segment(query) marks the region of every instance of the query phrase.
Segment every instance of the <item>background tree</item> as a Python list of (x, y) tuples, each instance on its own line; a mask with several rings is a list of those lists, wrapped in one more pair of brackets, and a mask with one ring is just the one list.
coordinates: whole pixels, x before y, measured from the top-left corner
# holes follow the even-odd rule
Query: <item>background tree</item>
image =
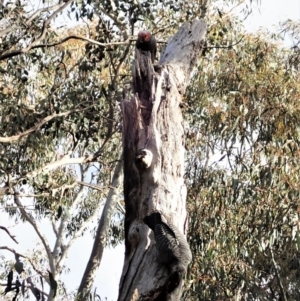
[[(290, 49), (285, 48), (282, 43), (283, 36), (266, 33), (248, 34), (229, 18), (223, 18), (208, 30), (210, 36), (206, 39), (220, 48), (208, 50), (200, 62), (201, 70), (194, 78), (194, 82), (185, 97), (190, 107), (186, 109), (186, 117), (190, 125), (188, 137), (188, 158), (186, 176), (189, 182), (190, 240), (194, 255), (194, 262), (188, 274), (190, 279), (186, 298), (190, 300), (293, 300), (299, 299), (299, 191), (298, 187), (299, 169), (298, 165), (299, 141), (299, 83), (298, 40), (294, 40), (294, 46)], [(288, 22), (282, 25), (282, 31), (293, 36), (299, 25)], [(228, 44), (234, 45), (228, 48)]]
[[(186, 17), (176, 17), (174, 13), (183, 7), (185, 3), (157, 3), (157, 10), (150, 10), (149, 0), (140, 3), (124, 2), (94, 2), (58, 1), (50, 5), (31, 6), (29, 2), (13, 1), (1, 4), (1, 35), (2, 48), (0, 52), (1, 68), (1, 115), (2, 119), (0, 131), (1, 155), (2, 206), (10, 216), (30, 223), (42, 242), (43, 250), (35, 253), (35, 261), (21, 257), (25, 268), (18, 280), (27, 280), (27, 286), (43, 290), (39, 276), (50, 285), (49, 301), (53, 298), (53, 292), (66, 299), (59, 276), (62, 271), (67, 253), (75, 239), (85, 232), (90, 221), (97, 216), (98, 210), (106, 199), (106, 195), (114, 196), (110, 178), (113, 172), (118, 179), (119, 174), (114, 169), (120, 158), (121, 149), (120, 142), (119, 102), (123, 88), (130, 87), (131, 79), (129, 75), (131, 56), (133, 49), (131, 43), (137, 27), (146, 26), (152, 29), (157, 34), (159, 28), (169, 34), (178, 20), (182, 22)], [(106, 227), (101, 237), (97, 237), (95, 242), (101, 250), (112, 239), (117, 241), (122, 238), (122, 229), (108, 219), (105, 223)], [(52, 223), (57, 242), (52, 246), (37, 223), (40, 218), (46, 218)], [(56, 28), (68, 14), (79, 22), (76, 27), (63, 29)], [(2, 279), (6, 279), (14, 263), (3, 262)], [(112, 238), (107, 237), (107, 225), (112, 227)], [(17, 251), (2, 247), (5, 252), (10, 251), (20, 257)], [(58, 290), (51, 284), (51, 276), (58, 284)], [(95, 271), (101, 260), (99, 260), (89, 269)], [(42, 258), (42, 267), (36, 264)], [(116, 202), (111, 202), (111, 210)], [(166, 25), (165, 18), (169, 20)]]
[[(166, 41), (184, 21), (207, 15), (208, 32), (207, 43), (192, 85), (186, 96), (185, 119), (189, 125), (187, 133), (187, 177), (190, 218), (190, 240), (195, 261), (188, 272), (187, 299), (201, 298), (205, 300), (298, 299), (298, 200), (297, 196), (298, 110), (299, 87), (297, 82), (299, 61), (297, 33), (299, 25), (288, 21), (279, 29), (294, 38), (294, 47), (290, 50), (281, 48), (280, 37), (266, 33), (250, 35), (243, 31), (241, 21), (232, 15), (242, 7), (238, 1), (229, 9), (222, 8), (213, 1), (175, 2), (87, 1), (57, 1), (50, 6), (30, 7), (28, 2), (11, 1), (0, 5), (0, 34), (2, 48), (0, 52), (0, 97), (1, 117), (0, 130), (1, 206), (12, 217), (39, 226), (39, 219), (46, 218), (52, 222), (57, 241), (53, 246), (41, 237), (44, 248), (33, 248), (31, 256), (22, 257), (15, 246), (16, 262), (1, 261), (1, 284), (5, 283), (12, 267), (15, 284), (17, 271), (14, 265), (21, 261), (24, 265), (19, 281), (30, 278), (27, 291), (36, 288), (42, 290), (41, 276), (50, 301), (53, 295), (54, 285), (49, 293), (45, 283), (51, 284), (49, 270), (58, 284), (57, 299), (74, 298), (63, 290), (64, 286), (59, 276), (64, 267), (64, 261), (74, 239), (86, 232), (90, 221), (107, 199), (113, 200), (108, 207), (113, 213), (119, 199), (119, 216), (114, 222), (106, 220), (105, 225), (110, 227), (110, 234), (95, 239), (99, 254), (105, 245), (122, 239), (122, 203), (118, 190), (113, 189), (112, 176), (116, 179), (121, 150), (120, 102), (123, 89), (130, 90), (131, 81), (130, 72), (135, 36), (139, 28), (148, 28), (160, 40)], [(59, 28), (68, 14), (74, 19), (68, 28)], [(89, 292), (94, 273), (85, 287)], [(96, 271), (100, 258), (89, 270)], [(6, 294), (11, 300), (15, 291)], [(164, 44), (159, 42), (159, 52)], [(10, 251), (3, 248), (3, 255)], [(19, 233), (11, 233), (18, 239)]]

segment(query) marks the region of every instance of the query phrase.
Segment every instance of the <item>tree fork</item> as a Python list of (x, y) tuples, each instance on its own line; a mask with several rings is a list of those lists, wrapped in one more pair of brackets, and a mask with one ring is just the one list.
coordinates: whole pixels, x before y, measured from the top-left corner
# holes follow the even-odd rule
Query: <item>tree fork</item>
[(155, 71), (150, 57), (136, 50), (133, 66), (133, 88), (136, 96), (129, 100), (124, 98), (122, 102), (123, 124), (124, 180), (124, 192), (126, 212), (125, 217), (125, 260), (119, 288), (119, 301), (140, 300), (179, 300), (182, 290), (182, 279), (174, 285), (173, 277), (170, 273), (170, 269), (159, 261), (159, 255), (156, 248), (153, 233), (143, 221), (144, 217), (155, 211), (161, 212), (168, 222), (176, 227), (184, 234), (186, 218), (186, 186), (184, 182), (184, 128), (181, 107), (182, 97), (189, 82), (190, 76), (202, 46), (206, 25), (203, 20), (195, 20), (192, 24), (186, 23), (179, 30), (174, 37), (170, 39), (166, 48)]

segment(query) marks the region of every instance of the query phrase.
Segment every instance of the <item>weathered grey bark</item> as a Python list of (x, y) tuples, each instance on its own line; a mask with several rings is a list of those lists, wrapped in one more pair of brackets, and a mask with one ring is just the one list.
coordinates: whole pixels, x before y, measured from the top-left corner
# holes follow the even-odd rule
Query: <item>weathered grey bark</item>
[(78, 290), (76, 300), (82, 301), (89, 300), (89, 294), (92, 288), (94, 281), (96, 273), (98, 270), (100, 265), (110, 226), (111, 219), (117, 205), (117, 194), (115, 189), (119, 186), (120, 179), (122, 174), (122, 163), (121, 158), (117, 165), (114, 172), (111, 185), (113, 188), (111, 188), (108, 194), (107, 200), (103, 209), (100, 221), (98, 226), (96, 235), (92, 251)]
[(183, 177), (184, 173), (184, 129), (181, 108), (182, 97), (189, 82), (191, 72), (194, 66), (200, 51), (206, 28), (205, 22), (201, 20), (196, 20), (191, 24), (184, 24), (174, 37), (170, 40), (155, 72), (150, 58), (136, 51), (135, 61), (133, 67), (133, 82), (135, 97), (130, 100), (124, 99), (122, 103), (123, 117), (124, 179), (124, 193), (126, 210), (125, 223), (125, 258), (119, 291), (119, 301), (136, 300), (179, 300), (182, 289), (182, 280), (176, 289), (169, 292), (170, 272), (167, 267), (159, 263), (158, 253), (154, 245), (153, 232), (143, 223), (143, 218), (153, 210), (159, 210), (168, 220), (184, 233), (184, 227), (186, 219), (186, 188)]

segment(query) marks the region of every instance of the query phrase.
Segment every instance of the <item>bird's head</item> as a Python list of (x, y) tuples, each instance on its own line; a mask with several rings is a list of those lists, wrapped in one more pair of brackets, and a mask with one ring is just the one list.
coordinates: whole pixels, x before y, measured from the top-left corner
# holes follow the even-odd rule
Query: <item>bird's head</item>
[(151, 38), (151, 33), (147, 31), (140, 31), (138, 34), (138, 39), (141, 43), (146, 42), (148, 42)]
[(145, 216), (143, 220), (144, 220), (145, 224), (146, 224), (154, 231), (155, 228), (158, 223), (159, 225), (162, 221), (162, 217), (160, 212), (158, 211), (152, 211), (149, 215)]

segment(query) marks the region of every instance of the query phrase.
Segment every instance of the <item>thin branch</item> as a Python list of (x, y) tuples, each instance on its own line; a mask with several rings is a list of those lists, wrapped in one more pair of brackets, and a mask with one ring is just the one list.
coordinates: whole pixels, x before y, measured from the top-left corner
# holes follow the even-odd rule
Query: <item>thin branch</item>
[[(63, 244), (63, 232), (66, 228), (69, 218), (69, 216), (65, 213), (63, 213), (60, 224), (58, 229), (58, 233), (57, 233), (55, 245), (53, 249), (53, 256), (55, 259), (58, 254), (59, 250)], [(75, 199), (72, 205), (73, 208), (77, 206), (76, 205), (80, 200), (84, 192), (83, 188), (82, 186), (77, 194)], [(60, 270), (56, 270), (57, 273), (60, 273)], [(61, 252), (64, 253), (64, 252), (65, 251)], [(55, 264), (56, 266), (56, 261)]]
[(233, 11), (239, 6), (243, 4), (244, 2), (245, 4), (245, 0), (242, 0), (239, 2), (234, 6), (227, 12), (221, 17), (227, 17), (234, 13)]
[(279, 274), (277, 263), (275, 261), (274, 254), (272, 248), (270, 248), (271, 257), (272, 261), (276, 276), (280, 290), (282, 299), (284, 300), (282, 301), (287, 301), (287, 299), (282, 282), (280, 276), (280, 272)]
[[(35, 287), (40, 293), (47, 297), (50, 297), (48, 296), (50, 295), (45, 292), (41, 290), (37, 287)], [(44, 277), (43, 277), (45, 281), (46, 279), (46, 282), (48, 282), (49, 285), (51, 283), (48, 281), (47, 280), (48, 279)], [(30, 289), (30, 285), (25, 286), (28, 288), (29, 287)]]
[[(38, 197), (49, 196), (51, 195), (48, 193), (43, 193), (41, 194), (18, 194), (19, 197), (36, 197), (34, 198)], [(7, 193), (7, 195), (14, 195), (14, 193)], [(5, 208), (9, 208), (11, 207), (7, 207)], [(27, 206), (22, 206), (25, 207)], [(1, 192), (0, 194), (1, 196)]]
[(54, 271), (53, 260), (53, 256), (52, 256), (50, 247), (46, 238), (41, 231), (34, 219), (27, 213), (23, 207), (21, 202), (17, 194), (18, 194), (18, 189), (17, 191), (16, 187), (13, 187), (14, 193), (15, 191), (14, 199), (15, 203), (19, 206), (19, 209), (22, 215), (33, 227), (35, 231), (39, 237), (46, 251), (51, 270)]
[(7, 228), (3, 226), (0, 226), (0, 229), (4, 230), (11, 238), (13, 240), (18, 244), (18, 242), (15, 238), (15, 236), (11, 234)]
[(17, 252), (13, 249), (5, 246), (1, 246), (3, 247), (0, 247), (1, 250), (7, 250), (14, 254), (16, 258), (17, 257), (21, 257), (24, 258), (29, 261), (29, 262), (36, 273), (43, 277), (47, 282), (50, 282), (46, 280), (48, 279), (43, 276), (43, 272), (36, 268), (35, 264), (33, 263), (31, 259)]
[(116, 189), (115, 187), (111, 186), (101, 186), (88, 183), (80, 181), (77, 181), (78, 184), (91, 188), (95, 189), (99, 191), (103, 191), (103, 190), (108, 188), (111, 189)]
[[(126, 40), (122, 42), (103, 43), (97, 41), (92, 39), (77, 35), (71, 35), (69, 36), (64, 38), (57, 42), (56, 42), (49, 44), (42, 44), (36, 45), (33, 47), (32, 48), (51, 47), (59, 45), (71, 39), (81, 40), (84, 41), (97, 45), (104, 47), (112, 46), (117, 45), (124, 45), (129, 44), (132, 42), (136, 41), (136, 39), (129, 38)], [(1, 56), (0, 58), (1, 60)]]
[(106, 43), (102, 43), (92, 39), (77, 35), (71, 35), (69, 36), (64, 38), (59, 41), (49, 44), (42, 44), (32, 45), (29, 47), (24, 48), (7, 52), (1, 55), (0, 56), (0, 61), (8, 58), (16, 56), (21, 54), (26, 53), (33, 49), (47, 47), (53, 47), (61, 44), (71, 39), (75, 39), (84, 41), (97, 45), (104, 47), (106, 47), (116, 45), (124, 45), (129, 44), (136, 40), (130, 38), (125, 41), (121, 42)]
[(45, 277), (43, 272), (37, 268), (36, 267), (35, 265), (30, 258), (27, 257), (26, 259), (28, 260), (32, 267), (34, 271), (46, 280), (49, 285), (49, 282), (46, 277)]
[(67, 256), (68, 252), (68, 251), (73, 244), (76, 240), (77, 238), (81, 236), (84, 230), (91, 221), (94, 220), (98, 213), (98, 210), (95, 210), (93, 214), (84, 222), (82, 224), (71, 239), (65, 247), (63, 248), (62, 255), (59, 260), (56, 267), (57, 269), (57, 271), (61, 271), (63, 265)]
[(51, 21), (62, 11), (72, 2), (74, 1), (72, 0), (68, 0), (70, 1), (65, 2), (62, 6), (52, 13), (50, 17), (46, 20), (44, 22), (41, 34), (40, 35), (33, 43), (29, 45), (26, 49), (29, 48), (29, 50), (37, 44), (38, 44), (40, 40), (41, 40), (45, 37), (47, 29), (50, 24)]
[(238, 41), (233, 44), (232, 44), (225, 46), (204, 46), (201, 48), (206, 49), (228, 49), (239, 44), (244, 39), (244, 35), (243, 37), (241, 37)]
[[(34, 205), (28, 205), (24, 206), (20, 206), (22, 207), (16, 206), (8, 206), (0, 207), (0, 209), (5, 209), (3, 208), (8, 209), (13, 209), (22, 208), (28, 210), (35, 211), (37, 210)], [(21, 197), (20, 195), (17, 196)], [(14, 195), (13, 193), (12, 195)]]
[[(84, 156), (76, 158), (70, 158), (69, 155), (65, 156), (59, 160), (48, 164), (39, 169), (29, 173), (24, 177), (20, 178), (15, 178), (11, 179), (9, 183), (4, 187), (0, 188), (0, 196), (3, 195), (9, 194), (10, 189), (11, 185), (14, 185), (19, 181), (24, 178), (29, 178), (27, 179), (33, 178), (39, 174), (41, 174), (49, 172), (64, 165), (73, 164), (84, 164), (92, 162), (96, 160), (97, 160), (97, 158), (101, 153), (103, 146), (95, 153), (88, 156)], [(79, 181), (78, 184), (86, 186), (88, 186), (88, 184)], [(99, 186), (95, 185), (97, 186), (90, 187), (99, 190)], [(111, 189), (113, 187), (107, 186), (101, 188), (109, 188)], [(20, 198), (22, 196), (18, 194), (17, 194)], [(20, 207), (24, 208), (24, 205)]]
[(53, 10), (61, 6), (59, 5), (61, 4), (58, 4), (44, 8), (39, 9), (32, 14), (26, 22), (26, 24), (30, 24), (40, 13)]
[(70, 156), (66, 156), (61, 159), (57, 161), (53, 162), (52, 162), (37, 170), (27, 174), (26, 176), (27, 178), (31, 178), (36, 176), (41, 173), (46, 173), (59, 167), (63, 165), (72, 164), (81, 164), (86, 162), (86, 157), (72, 158), (68, 157)]
[[(59, 160), (54, 162), (52, 162), (39, 169), (29, 173), (24, 177), (21, 179), (25, 178), (33, 178), (39, 174), (50, 172), (50, 171), (60, 167), (64, 165), (73, 164), (82, 164), (91, 162), (96, 159), (98, 155), (99, 157), (99, 152), (97, 151), (96, 153), (89, 156), (85, 156), (76, 158), (71, 158), (68, 156), (66, 156)], [(1, 195), (1, 188), (0, 191), (0, 196), (8, 193), (5, 192), (9, 191), (9, 184), (6, 185), (8, 186), (2, 187), (2, 189), (3, 193)], [(20, 180), (20, 178), (15, 178), (10, 181), (10, 185), (15, 184)], [(80, 184), (83, 185), (84, 181)], [(94, 187), (92, 187), (96, 189), (98, 188)], [(19, 193), (17, 195), (20, 197)], [(109, 186), (106, 187), (110, 188)], [(24, 206), (21, 207), (24, 208)]]
[[(60, 4), (58, 4), (48, 7), (39, 9), (32, 14), (25, 23), (26, 25), (30, 25), (30, 24), (37, 16), (43, 12), (44, 12), (56, 9), (56, 8), (60, 7)], [(5, 35), (18, 28), (17, 24), (6, 28), (1, 31), (0, 32), (0, 37), (4, 36)]]
[[(99, 267), (102, 257), (109, 229), (112, 216), (117, 205), (117, 189), (110, 189), (108, 194), (107, 199), (102, 212), (100, 221), (98, 225), (96, 236), (94, 242), (92, 251), (78, 290), (78, 296), (83, 296), (84, 301), (91, 289), (94, 282), (90, 280), (93, 279), (96, 272)], [(115, 168), (114, 174), (112, 180), (111, 185), (116, 188), (119, 186), (120, 181), (122, 173), (123, 161), (122, 155), (119, 161)]]
[(89, 107), (82, 109), (71, 110), (66, 112), (55, 114), (57, 113), (48, 116), (43, 119), (35, 125), (26, 131), (14, 136), (6, 137), (0, 137), (0, 142), (5, 143), (10, 143), (19, 140), (23, 137), (28, 135), (33, 132), (37, 131), (40, 127), (52, 119), (58, 117), (68, 116), (70, 114), (77, 112), (81, 112), (84, 110), (86, 110), (92, 107), (93, 106), (89, 106)]
[[(116, 26), (123, 34), (123, 36), (126, 36), (126, 30), (124, 30), (125, 24), (124, 24), (117, 19), (117, 17), (112, 14), (111, 15), (108, 11), (101, 8), (99, 4), (97, 7), (94, 7), (100, 11), (100, 13), (101, 13), (105, 15), (109, 18), (115, 23), (114, 26)], [(99, 16), (99, 12), (96, 11), (98, 10), (95, 10), (98, 16)], [(101, 2), (97, 3), (100, 4), (100, 3)]]
[[(98, 190), (98, 191), (102, 191), (107, 188), (112, 189), (116, 189), (116, 187), (110, 186), (104, 186), (94, 185), (92, 184), (79, 181), (77, 181), (78, 184), (89, 187), (90, 188)], [(125, 214), (125, 210), (123, 206), (121, 205), (119, 201), (117, 201), (117, 206), (120, 212), (123, 212), (121, 213)]]
[(20, 254), (13, 249), (5, 246), (1, 246), (0, 249), (4, 250), (8, 250), (9, 251), (15, 255), (15, 257), (22, 257), (27, 259), (27, 257)]
[[(57, 233), (57, 237), (53, 251), (53, 255), (55, 259), (58, 254), (59, 248), (61, 249), (61, 256), (58, 262), (59, 263), (55, 262), (56, 268), (56, 273), (60, 273), (61, 272), (62, 264), (60, 263), (63, 263), (67, 255), (68, 249), (70, 248), (66, 247), (60, 248), (62, 247), (64, 242), (63, 237), (63, 232), (66, 228), (69, 218), (68, 216), (65, 212), (62, 216), (60, 225)], [(74, 209), (79, 202), (84, 193), (84, 191), (83, 187), (80, 187), (80, 189), (76, 196), (76, 197), (72, 205)], [(54, 276), (56, 275), (53, 272)]]
[(29, 51), (33, 48), (38, 44), (39, 44), (41, 40), (45, 37), (46, 33), (51, 21), (73, 1), (74, 0), (70, 0), (62, 4), (56, 11), (55, 11), (51, 14), (49, 18), (44, 21), (43, 25), (42, 30), (39, 37), (38, 37), (29, 45), (25, 48), (24, 48), (17, 50), (9, 51), (9, 50), (4, 52), (0, 57), (0, 61), (1, 60), (18, 55), (18, 54), (25, 53)]

